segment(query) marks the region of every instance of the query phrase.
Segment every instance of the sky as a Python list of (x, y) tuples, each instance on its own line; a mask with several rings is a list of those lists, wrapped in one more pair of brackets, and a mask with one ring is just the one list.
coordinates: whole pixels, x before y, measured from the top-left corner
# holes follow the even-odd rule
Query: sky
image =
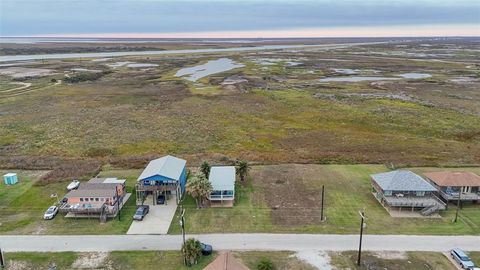
[(108, 0), (0, 0), (0, 36), (132, 37), (197, 37), (230, 38), (313, 37), (356, 36), (480, 36), (480, 0), (289, 0)]

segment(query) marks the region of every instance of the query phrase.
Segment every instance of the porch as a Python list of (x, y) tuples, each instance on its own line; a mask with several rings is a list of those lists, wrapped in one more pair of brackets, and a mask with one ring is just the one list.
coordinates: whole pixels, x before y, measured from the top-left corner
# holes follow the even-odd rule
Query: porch
[(132, 193), (126, 193), (120, 200), (118, 203), (116, 202), (112, 205), (104, 203), (97, 203), (93, 202), (89, 203), (78, 203), (72, 204), (66, 203), (62, 204), (59, 208), (59, 213), (66, 213), (65, 218), (98, 218), (102, 216), (106, 218), (112, 218), (117, 217), (118, 211), (122, 209), (125, 203), (130, 197)]
[(460, 200), (463, 201), (480, 201), (480, 193), (466, 193), (462, 192), (460, 195), (459, 192), (455, 192), (447, 193), (443, 191), (440, 191), (440, 193), (441, 197), (445, 199), (447, 201), (457, 201), (459, 198), (459, 194), (460, 196)]
[(377, 192), (373, 192), (374, 196), (387, 211), (393, 217), (419, 217), (423, 218), (427, 217), (432, 218), (442, 218), (437, 212), (446, 209), (446, 204), (433, 194), (422, 196), (399, 196), (401, 195), (393, 196), (385, 196), (382, 194)]
[(135, 184), (136, 196), (136, 204), (141, 205), (146, 203), (156, 205), (158, 197), (162, 195), (164, 196), (164, 203), (167, 204), (170, 199), (174, 197), (175, 199), (175, 203), (179, 205), (179, 199), (181, 199), (181, 191), (180, 187), (177, 183), (173, 184), (149, 185), (144, 185), (140, 183)]
[(234, 191), (232, 190), (214, 190), (209, 196), (210, 207), (233, 207), (234, 201)]

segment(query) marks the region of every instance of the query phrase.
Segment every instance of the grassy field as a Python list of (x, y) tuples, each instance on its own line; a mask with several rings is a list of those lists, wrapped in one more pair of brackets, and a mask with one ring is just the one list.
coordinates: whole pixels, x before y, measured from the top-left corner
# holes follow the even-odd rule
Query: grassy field
[[(188, 233), (239, 232), (289, 232), (312, 233), (357, 233), (359, 220), (358, 211), (364, 209), (368, 218), (366, 232), (370, 234), (467, 234), (480, 235), (480, 205), (466, 205), (461, 209), (458, 223), (452, 223), (455, 213), (455, 206), (451, 205), (448, 210), (441, 212), (442, 219), (416, 218), (392, 218), (372, 195), (369, 174), (388, 171), (386, 167), (379, 165), (314, 165), (286, 164), (284, 165), (254, 166), (248, 183), (237, 183), (236, 205), (232, 208), (216, 208), (196, 209), (194, 201), (187, 196), (183, 203), (186, 210), (186, 229)], [(320, 197), (322, 184), (326, 186), (325, 211), (327, 222), (320, 222)], [(179, 233), (178, 220), (174, 220), (170, 229), (170, 233)], [(436, 168), (412, 168), (417, 173), (439, 170)], [(464, 168), (464, 170), (480, 173), (480, 168)]]
[[(202, 269), (215, 258), (218, 254), (202, 258), (198, 264), (191, 267), (183, 266), (181, 253), (176, 251), (123, 251), (121, 252), (99, 253), (75, 253), (71, 252), (51, 253), (6, 253), (7, 269), (16, 270), (45, 269), (55, 263), (59, 269), (138, 269), (144, 270), (153, 269), (171, 270), (194, 269)], [(320, 255), (332, 269), (339, 270), (347, 269), (394, 270), (402, 269), (429, 270), (452, 270), (456, 269), (444, 254), (432, 252), (362, 252), (362, 264), (359, 268), (356, 264), (357, 253), (353, 251), (347, 252), (330, 252)], [(266, 258), (273, 262), (276, 270), (312, 270), (317, 268), (298, 258), (294, 252), (282, 251), (248, 251), (244, 252), (233, 252), (233, 255), (251, 269), (256, 269), (259, 262)], [(474, 256), (473, 252), (469, 255)]]
[(332, 259), (331, 264), (340, 269), (356, 269), (360, 270), (367, 269), (386, 269), (384, 270), (393, 269), (404, 269), (427, 270), (433, 269), (438, 270), (454, 270), (456, 269), (448, 259), (442, 253), (426, 252), (408, 252), (404, 254), (402, 253), (385, 253), (381, 254), (368, 252), (362, 252), (362, 260), (361, 267), (357, 266), (357, 253), (352, 251), (353, 252), (330, 253)]
[[(19, 93), (0, 91), (0, 107), (4, 113), (0, 119), (0, 154), (4, 158), (26, 156), (40, 159), (51, 156), (70, 158), (94, 158), (106, 163), (120, 159), (131, 159), (169, 153), (181, 156), (195, 164), (206, 158), (217, 163), (240, 158), (260, 163), (390, 163), (408, 165), (460, 165), (480, 163), (480, 117), (478, 85), (478, 71), (470, 60), (478, 58), (476, 50), (460, 53), (438, 43), (422, 51), (447, 51), (451, 54), (443, 62), (387, 55), (400, 49), (388, 44), (327, 51), (307, 49), (293, 51), (283, 50), (266, 52), (122, 57), (104, 62), (97, 62), (86, 59), (53, 60), (35, 63), (24, 67), (50, 69), (54, 74), (45, 77), (23, 78), (33, 85)], [(327, 76), (341, 76), (334, 68), (351, 68), (360, 70), (360, 75), (367, 75), (375, 71), (384, 76), (395, 76), (404, 72), (430, 73), (433, 77), (422, 80), (403, 80), (384, 82), (335, 83), (320, 83), (317, 79)], [(194, 83), (173, 76), (178, 69), (191, 66), (222, 57), (230, 57), (246, 67), (212, 75)], [(51, 83), (51, 79), (64, 80), (64, 74), (74, 75), (73, 68), (97, 69), (111, 72), (96, 80), (71, 84)], [(116, 61), (127, 61), (155, 64), (159, 67), (144, 69), (123, 67), (111, 68), (106, 65)], [(233, 75), (239, 76), (247, 81), (237, 85), (222, 85), (223, 79)], [(11, 77), (4, 75), (0, 77), (0, 89), (10, 88)], [(413, 53), (419, 48), (412, 43), (400, 50)], [(451, 40), (464, 48), (472, 46), (469, 42)], [(468, 83), (454, 82), (456, 78), (467, 78)], [(289, 60), (302, 63), (296, 66), (287, 65)], [(262, 65), (262, 59), (276, 60)], [(383, 59), (379, 53), (386, 53)], [(16, 166), (21, 166), (21, 159)]]
[(107, 253), (75, 253), (71, 252), (49, 253), (6, 253), (7, 269), (17, 270), (21, 269), (26, 270), (46, 269), (53, 264), (57, 265), (57, 269), (104, 269), (127, 270), (131, 269), (148, 270), (150, 269), (181, 270), (185, 269), (200, 270), (213, 260), (214, 256), (202, 257), (198, 264), (191, 267), (187, 267), (183, 265), (183, 258), (181, 253), (177, 251), (164, 251), (160, 252), (150, 251), (119, 251)]
[[(480, 235), (480, 205), (466, 204), (460, 212), (458, 223), (452, 223), (456, 210), (455, 205), (450, 205), (448, 210), (441, 212), (442, 219), (413, 218), (391, 218), (384, 208), (372, 197), (369, 174), (388, 171), (387, 167), (380, 165), (316, 165), (286, 164), (277, 165), (254, 166), (246, 183), (236, 182), (236, 200), (234, 208), (213, 208), (197, 209), (194, 201), (190, 196), (186, 195), (182, 203), (186, 211), (186, 229), (188, 233), (270, 232), (315, 233), (358, 233), (358, 211), (364, 209), (368, 217), (366, 233), (377, 234), (435, 234)], [(60, 198), (66, 193), (65, 187), (69, 182), (61, 182), (44, 185), (33, 185), (43, 171), (19, 171), (20, 183), (14, 186), (0, 185), (0, 200), (1, 234), (123, 234), (128, 230), (135, 207), (134, 194), (127, 202), (121, 213), (121, 220), (110, 220), (105, 224), (100, 224), (98, 219), (68, 219), (59, 214), (55, 219), (47, 221), (41, 219), (45, 210), (57, 200), (49, 196), (56, 192)], [(141, 170), (122, 170), (105, 167), (99, 176), (127, 178), (127, 191), (131, 192)], [(326, 187), (325, 209), (326, 221), (320, 222), (320, 198), (322, 184)], [(180, 234), (178, 211), (168, 232), (175, 234)], [(423, 168), (411, 168), (419, 174), (427, 171), (446, 170), (446, 168)], [(451, 168), (448, 170), (466, 170), (480, 174), (480, 167), (470, 168)]]
[[(43, 214), (48, 207), (56, 203), (56, 199), (49, 196), (54, 193), (58, 194), (60, 200), (66, 192), (66, 185), (68, 185), (69, 181), (53, 183), (46, 185), (33, 185), (42, 172), (34, 171), (22, 171), (18, 174), (20, 180), (18, 184), (13, 186), (6, 186), (2, 184), (0, 187), (0, 202), (2, 202), (0, 209), (1, 224), (0, 229), (0, 234), (118, 234), (125, 233), (129, 228), (135, 208), (135, 202), (134, 197), (127, 201), (121, 212), (121, 220), (116, 219), (110, 220), (104, 224), (100, 224), (99, 220), (95, 218), (89, 219), (74, 219), (64, 218), (62, 214), (57, 215), (53, 220), (43, 220)], [(131, 192), (137, 176), (135, 177), (123, 174), (123, 178), (127, 177), (127, 192)], [(111, 176), (117, 176), (106, 171), (104, 172)], [(0, 170), (0, 175), (4, 172)]]
[(480, 265), (480, 252), (469, 252), (469, 255), (472, 260), (475, 264), (476, 265)]

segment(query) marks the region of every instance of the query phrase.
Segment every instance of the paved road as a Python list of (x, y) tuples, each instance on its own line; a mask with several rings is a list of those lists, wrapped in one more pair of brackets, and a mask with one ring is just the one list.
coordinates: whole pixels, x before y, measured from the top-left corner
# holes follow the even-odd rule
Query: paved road
[[(125, 250), (179, 250), (182, 239), (181, 235), (133, 235), (71, 236), (0, 236), (0, 245), (3, 250), (8, 252), (19, 251), (102, 251)], [(194, 237), (211, 244), (218, 250), (290, 250), (294, 251), (305, 250), (326, 250), (335, 251), (354, 250), (358, 248), (358, 235), (330, 235), (308, 234), (205, 234), (201, 235), (187, 235), (187, 237)], [(447, 251), (453, 247), (457, 247), (471, 251), (480, 251), (480, 236), (417, 236), (395, 235), (365, 235), (363, 249), (376, 251), (383, 250), (408, 251)]]

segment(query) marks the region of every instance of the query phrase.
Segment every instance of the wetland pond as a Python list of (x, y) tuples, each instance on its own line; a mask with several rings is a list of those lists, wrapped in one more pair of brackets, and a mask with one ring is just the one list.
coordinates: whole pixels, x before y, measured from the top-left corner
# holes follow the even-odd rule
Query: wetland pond
[[(432, 77), (432, 74), (422, 73), (404, 73), (390, 77), (372, 76), (341, 76), (327, 77), (319, 79), (320, 82), (351, 82), (374, 81), (394, 80), (407, 79), (423, 79)], [(336, 72), (342, 71), (339, 73), (348, 74), (354, 74), (359, 70), (343, 69), (335, 69)]]
[(175, 76), (179, 77), (183, 77), (188, 80), (193, 82), (198, 80), (209, 75), (231, 70), (237, 68), (244, 67), (244, 65), (237, 63), (232, 60), (228, 58), (219, 58), (221, 59), (211, 60), (204, 64), (186, 68), (179, 69), (175, 75)]

